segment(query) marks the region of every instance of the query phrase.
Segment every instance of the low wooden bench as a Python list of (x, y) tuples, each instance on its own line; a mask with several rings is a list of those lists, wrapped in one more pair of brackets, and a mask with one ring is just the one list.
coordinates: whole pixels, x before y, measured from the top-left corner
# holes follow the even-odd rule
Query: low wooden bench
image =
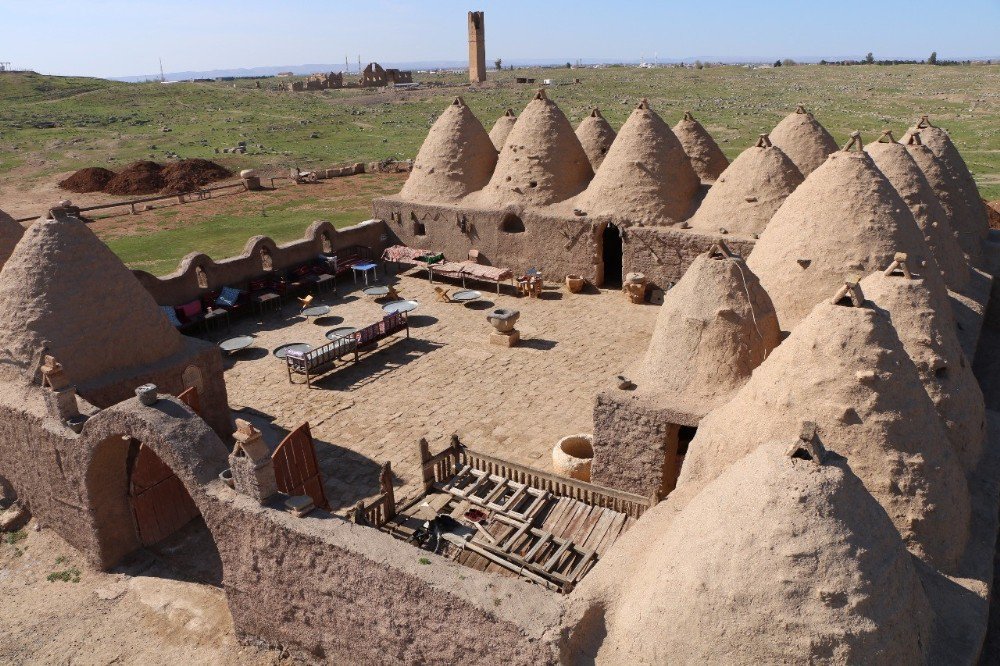
[(289, 351), (286, 356), (286, 364), (290, 383), (294, 383), (293, 375), (304, 375), (307, 386), (311, 387), (311, 380), (334, 368), (337, 361), (351, 355), (358, 361), (360, 352), (377, 345), (378, 342), (402, 330), (406, 330), (406, 337), (409, 338), (409, 326), (406, 312), (390, 314), (381, 320), (363, 328), (348, 336), (340, 338), (308, 352)]

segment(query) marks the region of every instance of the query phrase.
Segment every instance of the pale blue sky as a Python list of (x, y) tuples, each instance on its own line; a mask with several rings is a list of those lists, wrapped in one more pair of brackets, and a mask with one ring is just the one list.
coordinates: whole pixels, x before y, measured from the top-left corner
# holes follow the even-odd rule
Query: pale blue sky
[(941, 58), (1000, 57), (1000, 0), (859, 0), (742, 2), (737, 0), (602, 1), (582, 0), (508, 0), (489, 2), (370, 0), (289, 3), (272, 0), (173, 0), (161, 2), (113, 0), (0, 0), (0, 60), (45, 73), (122, 76), (156, 72), (161, 55), (167, 72), (310, 63), (342, 63), (345, 57), (391, 62), (466, 59), (465, 13), (476, 8), (486, 11), (487, 59), (616, 60), (634, 60), (657, 52), (660, 58), (733, 57), (759, 58), (861, 56), (872, 50), (877, 57), (924, 58), (935, 49)]

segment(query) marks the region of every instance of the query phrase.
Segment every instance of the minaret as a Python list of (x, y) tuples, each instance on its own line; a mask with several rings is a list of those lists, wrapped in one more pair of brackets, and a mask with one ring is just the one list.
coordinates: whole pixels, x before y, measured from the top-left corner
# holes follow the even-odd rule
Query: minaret
[(484, 11), (468, 12), (469, 58), (469, 80), (473, 83), (481, 83), (486, 81), (485, 38)]

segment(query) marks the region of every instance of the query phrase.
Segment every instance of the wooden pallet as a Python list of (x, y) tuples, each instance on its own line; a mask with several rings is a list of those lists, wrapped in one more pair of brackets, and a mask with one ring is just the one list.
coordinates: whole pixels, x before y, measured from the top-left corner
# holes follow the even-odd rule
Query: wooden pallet
[(532, 523), (552, 499), (551, 493), (499, 476), (466, 466), (448, 481), (438, 485), (442, 491), (450, 493), (456, 497), (524, 523)]

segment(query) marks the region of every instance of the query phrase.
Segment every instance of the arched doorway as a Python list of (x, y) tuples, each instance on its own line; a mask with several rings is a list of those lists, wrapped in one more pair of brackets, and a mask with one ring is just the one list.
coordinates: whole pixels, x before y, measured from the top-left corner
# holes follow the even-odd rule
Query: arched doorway
[(213, 537), (185, 485), (171, 467), (160, 458), (152, 448), (129, 436), (113, 436), (102, 441), (98, 446), (87, 473), (86, 484), (94, 517), (102, 563), (109, 568), (121, 563), (126, 565), (150, 558), (167, 570), (164, 575), (172, 578), (216, 585), (222, 583), (222, 561)]
[(620, 229), (614, 223), (609, 223), (605, 228), (602, 235), (602, 254), (604, 279), (602, 284), (606, 288), (621, 288), (623, 277), (623, 243)]

